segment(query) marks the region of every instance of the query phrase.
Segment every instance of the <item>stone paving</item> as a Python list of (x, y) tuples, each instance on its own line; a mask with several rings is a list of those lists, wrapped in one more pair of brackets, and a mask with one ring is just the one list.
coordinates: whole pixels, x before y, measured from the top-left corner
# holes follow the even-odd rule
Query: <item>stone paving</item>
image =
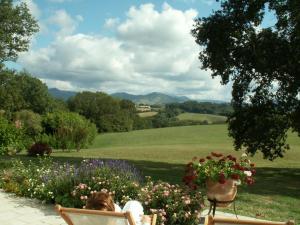
[(9, 194), (4, 192), (5, 191), (0, 190), (0, 225), (60, 225), (67, 225), (63, 220), (56, 212), (53, 205), (42, 204), (39, 200), (18, 197), (13, 194)]

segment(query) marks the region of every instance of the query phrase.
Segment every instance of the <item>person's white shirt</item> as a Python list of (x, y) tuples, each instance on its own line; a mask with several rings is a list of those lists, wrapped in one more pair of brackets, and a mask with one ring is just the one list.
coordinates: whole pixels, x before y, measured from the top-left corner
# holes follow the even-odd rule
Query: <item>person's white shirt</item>
[(131, 212), (133, 218), (136, 224), (137, 225), (143, 225), (142, 223), (142, 219), (144, 215), (144, 212), (142, 204), (140, 202), (133, 200), (129, 201), (128, 201), (122, 209), (116, 204), (115, 205), (115, 211), (118, 212), (127, 212), (127, 211)]

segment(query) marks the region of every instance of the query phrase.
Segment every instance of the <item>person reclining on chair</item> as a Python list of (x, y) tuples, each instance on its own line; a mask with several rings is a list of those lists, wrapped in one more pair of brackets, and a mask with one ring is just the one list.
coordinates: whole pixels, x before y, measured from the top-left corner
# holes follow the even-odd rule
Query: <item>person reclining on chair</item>
[(116, 204), (114, 202), (112, 197), (109, 193), (103, 192), (94, 192), (87, 200), (87, 202), (85, 208), (88, 209), (106, 211), (124, 212), (127, 211), (131, 212), (132, 216), (135, 221), (136, 225), (142, 225), (150, 224), (151, 220), (150, 216), (144, 215), (144, 213), (143, 208), (140, 202), (132, 200), (127, 202), (123, 208), (123, 210)]

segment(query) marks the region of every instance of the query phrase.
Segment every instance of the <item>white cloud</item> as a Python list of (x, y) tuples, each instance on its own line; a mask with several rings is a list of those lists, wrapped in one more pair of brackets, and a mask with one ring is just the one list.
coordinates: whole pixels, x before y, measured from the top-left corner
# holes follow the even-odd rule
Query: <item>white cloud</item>
[(197, 58), (199, 49), (190, 33), (197, 11), (192, 9), (184, 11), (178, 10), (165, 3), (160, 11), (156, 10), (153, 4), (144, 4), (138, 7), (131, 7), (127, 13), (127, 18), (123, 21), (113, 18), (106, 20), (104, 25), (116, 31), (115, 37), (108, 37), (91, 34), (74, 34), (78, 21), (70, 16), (63, 10), (57, 11), (49, 21), (59, 26), (60, 30), (56, 39), (48, 47), (30, 51), (21, 55), (19, 61), (24, 67), (35, 75), (41, 78), (50, 86), (54, 86), (69, 90), (100, 90), (110, 93), (122, 91), (138, 94), (143, 94), (151, 92), (161, 92), (171, 94), (184, 95), (196, 99), (230, 99), (230, 88), (221, 86), (219, 79), (212, 79), (209, 71), (199, 70), (200, 64)]
[(49, 79), (41, 79), (42, 82), (48, 84), (46, 85), (50, 88), (57, 88), (61, 90), (73, 90), (74, 88), (70, 82), (68, 81), (53, 80)]
[[(77, 26), (77, 22), (75, 18), (74, 20), (65, 10), (58, 10), (54, 12), (54, 13), (48, 20), (49, 23), (52, 24), (57, 25), (59, 28), (59, 32), (56, 34), (61, 37), (72, 34), (75, 30)], [(78, 21), (79, 20), (81, 19), (77, 17)]]
[(118, 18), (109, 18), (105, 20), (105, 22), (104, 27), (109, 28), (114, 28), (120, 21), (120, 19)]

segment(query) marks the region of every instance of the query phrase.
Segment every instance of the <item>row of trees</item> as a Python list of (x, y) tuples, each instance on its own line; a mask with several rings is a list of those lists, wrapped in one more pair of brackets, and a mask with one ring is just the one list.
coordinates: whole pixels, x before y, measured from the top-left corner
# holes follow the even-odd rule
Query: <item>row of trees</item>
[[(140, 117), (136, 114), (135, 105), (131, 101), (115, 99), (107, 94), (99, 92), (95, 93), (89, 92), (82, 92), (73, 97), (67, 102), (62, 101), (54, 98), (49, 94), (47, 86), (38, 79), (30, 76), (30, 74), (24, 71), (20, 72), (4, 69), (0, 70), (0, 106), (2, 121), (4, 125), (0, 127), (2, 138), (0, 144), (2, 147), (2, 152), (15, 152), (25, 147), (28, 148), (33, 143), (40, 142), (47, 143), (54, 148), (69, 149), (75, 148), (78, 150), (92, 141), (97, 132), (120, 132), (153, 127), (146, 119)], [(20, 136), (20, 140), (16, 138)], [(6, 136), (11, 135), (12, 137)]]
[(167, 104), (166, 106), (166, 110), (170, 112), (174, 112), (174, 113), (178, 114), (182, 112), (198, 113), (209, 114), (220, 115), (227, 116), (231, 114), (233, 110), (231, 105), (228, 103), (219, 103), (203, 102), (191, 101), (187, 101), (183, 103), (177, 103)]
[(85, 118), (76, 113), (68, 112), (58, 112), (48, 113), (43, 116), (28, 110), (22, 110), (13, 114), (13, 120), (11, 121), (3, 116), (0, 116), (0, 154), (14, 154), (24, 149), (30, 149), (31, 146), (36, 143), (43, 143), (55, 148), (64, 149), (77, 149), (78, 151), (82, 148), (92, 143), (97, 133), (95, 125)]
[(68, 100), (68, 106), (70, 110), (78, 113), (84, 116), (89, 119), (96, 124), (99, 132), (116, 132), (129, 131), (134, 129), (137, 117), (136, 113), (135, 104), (128, 100), (119, 100), (115, 99), (108, 95), (104, 93), (100, 92), (92, 93), (94, 92), (82, 92)]

